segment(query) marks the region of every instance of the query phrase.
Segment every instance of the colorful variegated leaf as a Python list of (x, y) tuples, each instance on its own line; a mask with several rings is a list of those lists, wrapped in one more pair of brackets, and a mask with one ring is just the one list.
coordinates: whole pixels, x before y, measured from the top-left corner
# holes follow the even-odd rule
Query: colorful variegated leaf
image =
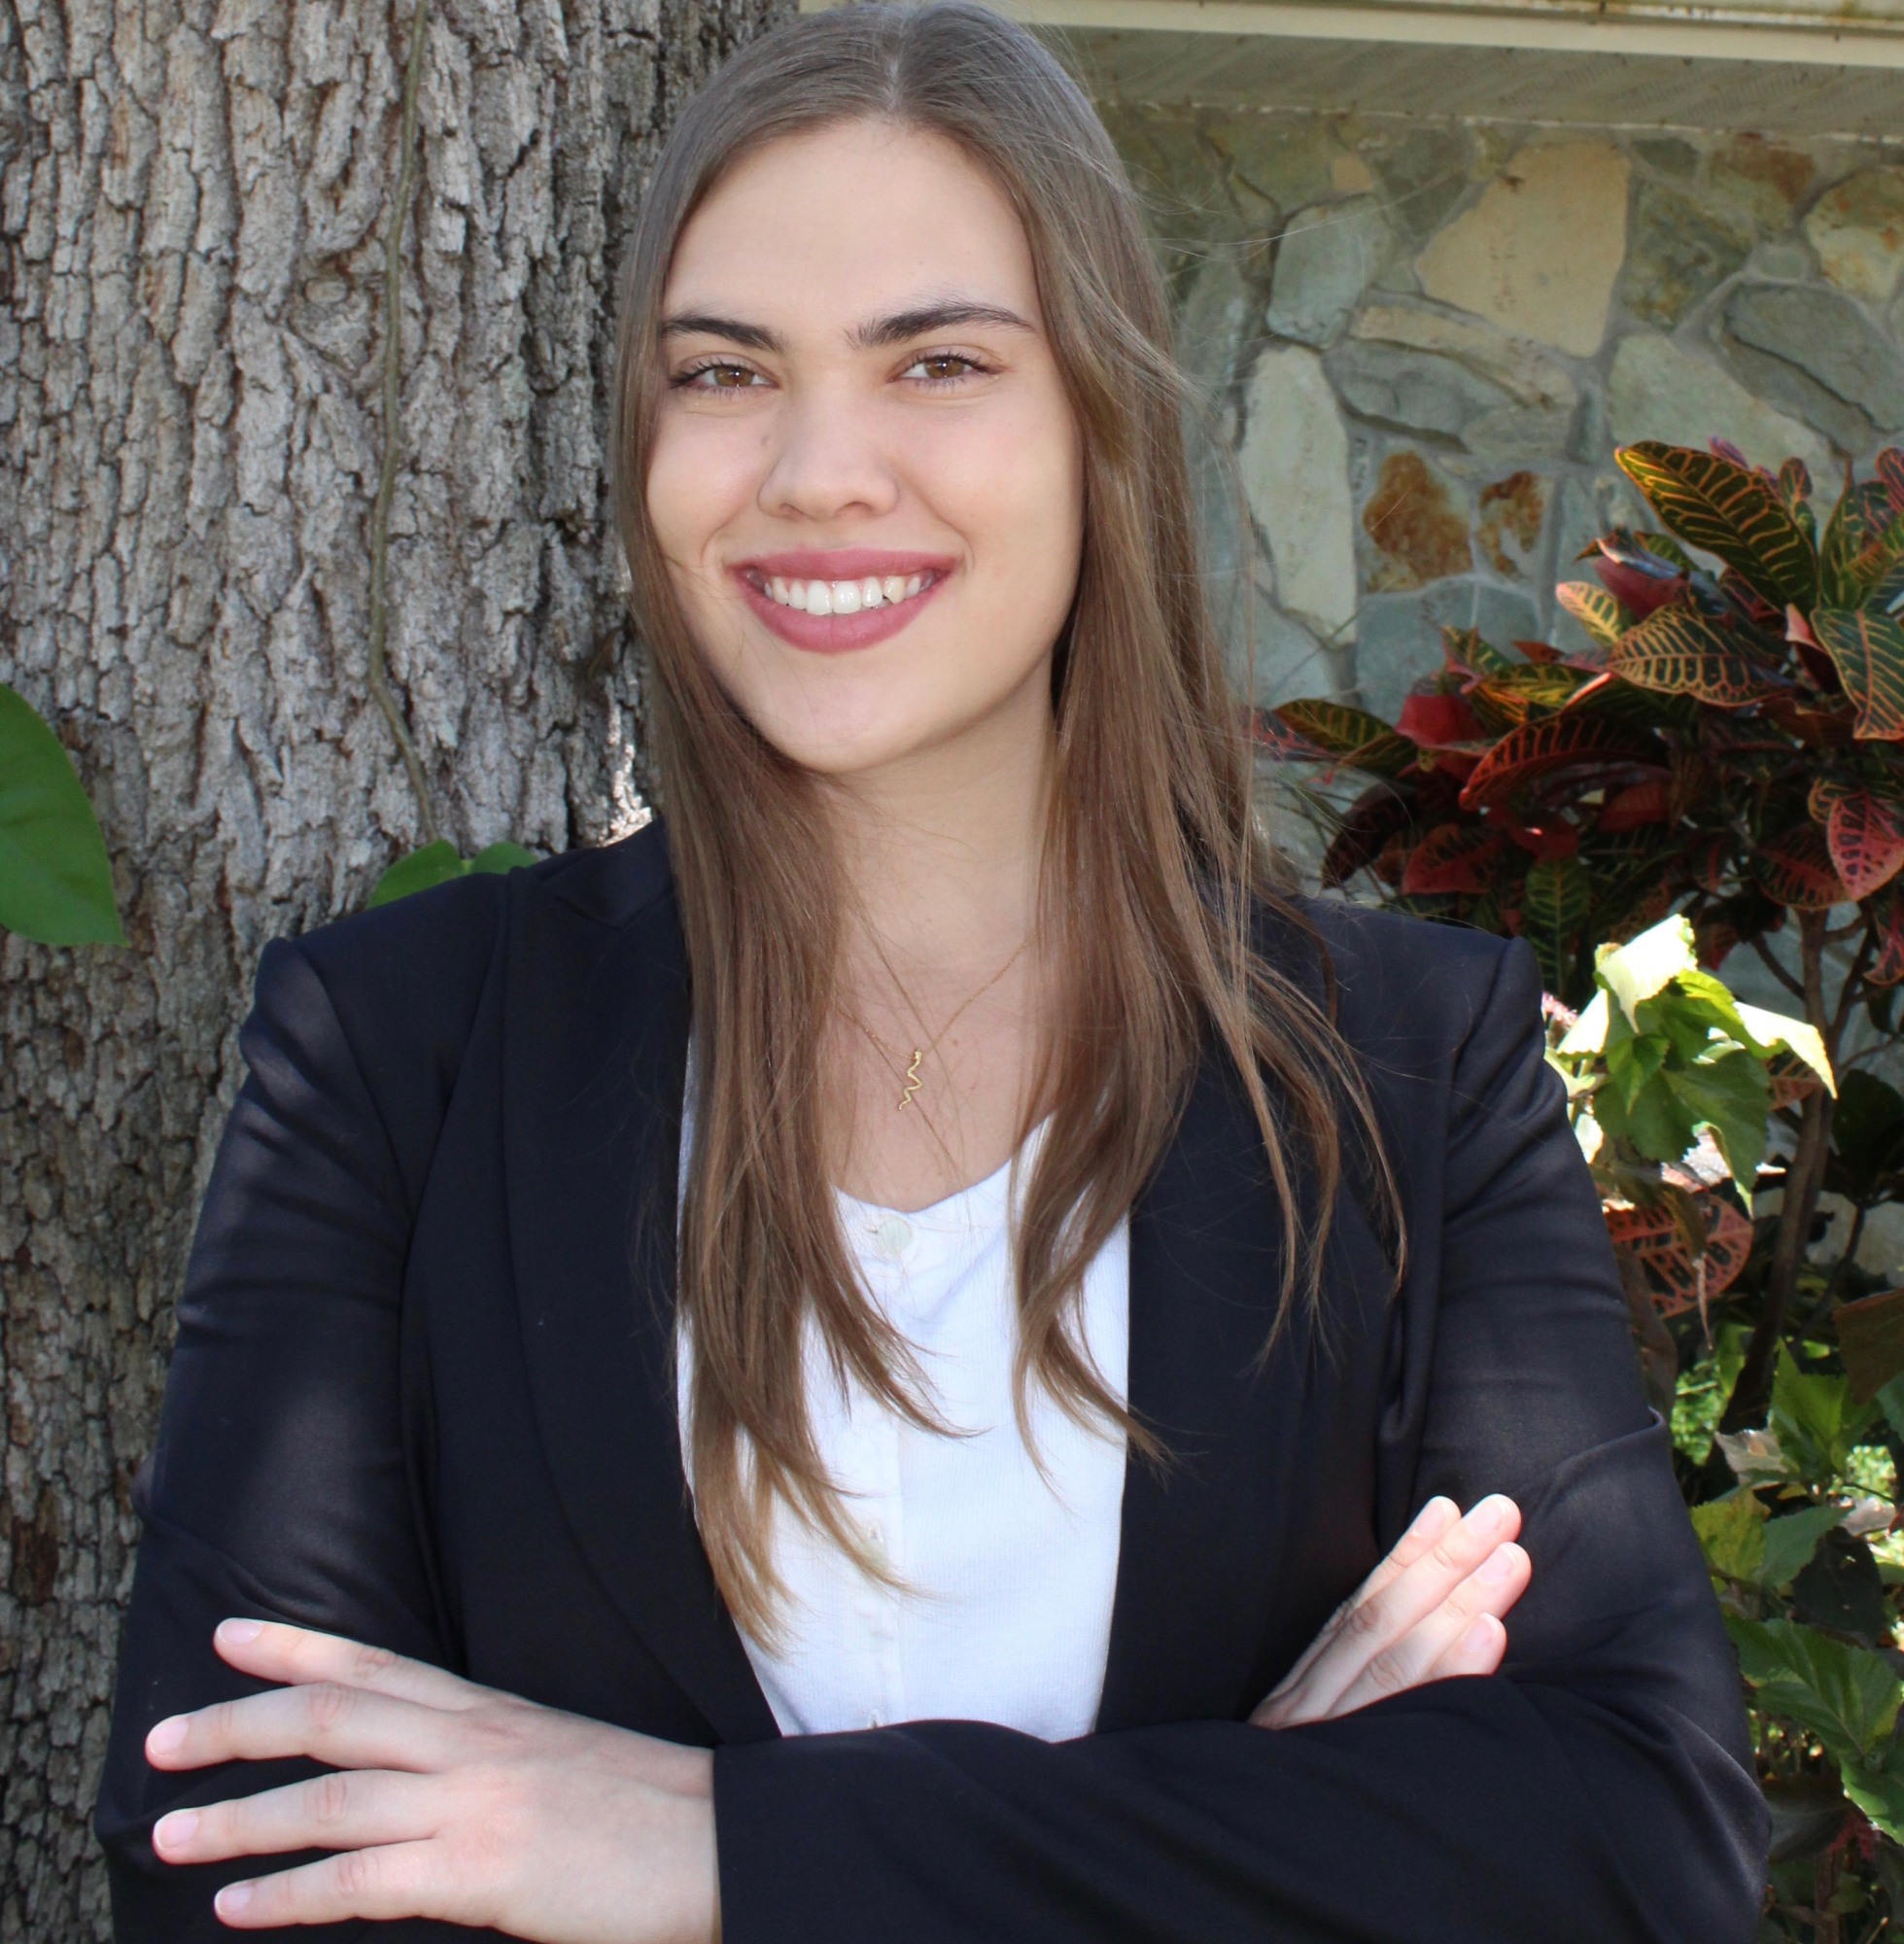
[(1865, 740), (1904, 740), (1904, 620), (1871, 608), (1838, 608), (1821, 607), (1813, 610), (1810, 623), (1833, 663), (1856, 712), (1855, 737)]
[(1713, 706), (1736, 709), (1764, 699), (1776, 689), (1766, 671), (1745, 651), (1739, 633), (1710, 618), (1688, 600), (1659, 609), (1624, 635), (1610, 653), (1610, 671), (1639, 687), (1670, 694), (1687, 694)]
[(1556, 597), (1559, 605), (1576, 620), (1592, 641), (1602, 647), (1610, 648), (1619, 641), (1627, 622), (1618, 602), (1603, 587), (1584, 581), (1572, 581), (1557, 586)]
[(1415, 748), (1377, 716), (1345, 704), (1328, 700), (1306, 699), (1281, 704), (1269, 712), (1298, 736), (1343, 766), (1387, 776), (1398, 775), (1415, 760)]
[(1881, 453), (1876, 462), (1876, 471), (1887, 489), (1895, 511), (1904, 515), (1904, 451), (1894, 447)]
[(1777, 489), (1780, 499), (1795, 518), (1802, 519), (1802, 510), (1808, 507), (1813, 488), (1810, 470), (1803, 460), (1794, 457), (1783, 462), (1777, 476)]
[(1582, 684), (1580, 673), (1558, 665), (1541, 666), (1513, 665), (1503, 673), (1483, 679), (1470, 691), (1468, 699), (1481, 712), (1498, 716), (1502, 728), (1516, 726), (1536, 714), (1552, 712), (1566, 705)]
[(1904, 550), (1904, 517), (1892, 508), (1887, 488), (1881, 480), (1848, 485), (1827, 526), (1820, 548), (1818, 600), (1822, 606), (1856, 608)]
[(1527, 874), (1521, 913), (1521, 934), (1535, 948), (1548, 989), (1569, 998), (1568, 989), (1592, 901), (1588, 876), (1577, 855), (1551, 856), (1531, 866)]
[(1807, 801), (1809, 814), (1819, 825), (1828, 825), (1833, 807), (1857, 792), (1858, 785), (1828, 772), (1816, 777), (1809, 788)]
[(1648, 440), (1620, 450), (1615, 457), (1663, 519), (1686, 542), (1715, 556), (1736, 571), (1781, 611), (1790, 601), (1808, 607), (1817, 594), (1817, 565), (1815, 547), (1792, 513), (1762, 475), (1716, 454)]
[(1825, 834), (1809, 822), (1796, 825), (1761, 846), (1751, 855), (1752, 876), (1769, 897), (1785, 906), (1800, 910), (1823, 910), (1849, 900), (1849, 891), (1835, 870)]
[(1695, 1256), (1672, 1206), (1662, 1203), (1648, 1208), (1614, 1204), (1604, 1211), (1610, 1233), (1615, 1247), (1631, 1255), (1644, 1270), (1660, 1312), (1669, 1317), (1693, 1309), (1725, 1292), (1746, 1265), (1752, 1241), (1752, 1226), (1730, 1200), (1707, 1192), (1692, 1198), (1706, 1226), (1703, 1256)]
[(1475, 893), (1483, 889), (1489, 881), (1488, 865), (1504, 846), (1503, 836), (1478, 825), (1454, 823), (1432, 829), (1409, 854), (1400, 888), (1406, 896), (1450, 892)]
[(1852, 898), (1862, 900), (1891, 881), (1904, 866), (1904, 805), (1860, 788), (1839, 798), (1830, 809), (1827, 828), (1829, 852), (1834, 868)]
[(1634, 765), (1653, 767), (1649, 744), (1624, 724), (1595, 713), (1570, 712), (1537, 719), (1507, 733), (1481, 759), (1462, 789), (1461, 804), (1471, 809), (1506, 800), (1538, 781), (1569, 768), (1628, 768)]
[(1477, 676), (1505, 673), (1517, 667), (1512, 658), (1488, 643), (1477, 629), (1444, 626), (1441, 635), (1444, 656), (1447, 663)]

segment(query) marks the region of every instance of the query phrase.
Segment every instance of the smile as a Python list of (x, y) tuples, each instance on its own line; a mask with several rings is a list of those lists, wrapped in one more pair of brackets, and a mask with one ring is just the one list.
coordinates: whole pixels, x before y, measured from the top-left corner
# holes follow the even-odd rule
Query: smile
[(873, 645), (908, 626), (950, 577), (956, 564), (953, 558), (862, 548), (829, 550), (807, 550), (737, 563), (730, 570), (748, 605), (773, 632), (795, 647), (816, 653), (840, 653)]
[(748, 575), (777, 605), (815, 615), (839, 614), (847, 615), (917, 599), (934, 576), (921, 573), (826, 581), (756, 576)]

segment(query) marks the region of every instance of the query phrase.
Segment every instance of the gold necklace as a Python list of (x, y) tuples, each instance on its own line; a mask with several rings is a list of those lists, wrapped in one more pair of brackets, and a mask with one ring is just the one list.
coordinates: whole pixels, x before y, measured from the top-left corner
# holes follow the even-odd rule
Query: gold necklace
[[(995, 987), (1022, 955), (1031, 941), (1029, 934), (993, 975), (962, 1003), (925, 1047), (913, 1047), (902, 1080), (903, 1092), (896, 1105), (899, 1110), (907, 1109), (923, 1087), (919, 1069), (925, 1058), (936, 1053), (940, 1044), (970, 1006)], [(847, 1015), (876, 1048), (895, 1073), (900, 1069), (897, 1056), (865, 1023), (851, 1007), (842, 1007)], [(876, 939), (875, 948), (897, 989), (904, 990)]]

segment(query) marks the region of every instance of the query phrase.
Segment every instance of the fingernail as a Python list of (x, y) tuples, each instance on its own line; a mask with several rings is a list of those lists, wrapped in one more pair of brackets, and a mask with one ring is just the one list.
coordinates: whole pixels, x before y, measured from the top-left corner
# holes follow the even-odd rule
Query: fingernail
[(1518, 1569), (1518, 1549), (1509, 1545), (1503, 1545), (1495, 1550), (1478, 1569), (1477, 1576), (1483, 1581), (1497, 1584), (1510, 1579)]
[(162, 1754), (176, 1752), (184, 1743), (190, 1730), (186, 1717), (172, 1717), (160, 1721), (148, 1733), (147, 1746), (149, 1753)]
[(244, 1645), (255, 1641), (262, 1632), (262, 1623), (255, 1619), (229, 1618), (221, 1622), (217, 1630), (218, 1637), (224, 1642), (234, 1645)]
[(162, 1848), (177, 1848), (188, 1842), (194, 1831), (199, 1820), (196, 1812), (181, 1811), (169, 1814), (159, 1820), (155, 1828), (155, 1837)]
[(1492, 1494), (1479, 1501), (1467, 1515), (1471, 1526), (1480, 1531), (1498, 1530), (1506, 1523), (1511, 1504), (1504, 1495)]
[(255, 1887), (247, 1882), (225, 1887), (216, 1895), (215, 1904), (220, 1916), (240, 1916), (252, 1901)]
[(1492, 1648), (1495, 1628), (1499, 1623), (1484, 1614), (1471, 1624), (1463, 1639), (1462, 1646), (1463, 1650), (1477, 1655)]
[(1443, 1496), (1438, 1495), (1430, 1499), (1417, 1513), (1411, 1527), (1411, 1531), (1419, 1534), (1434, 1530), (1446, 1523), (1450, 1513), (1458, 1513), (1458, 1509), (1452, 1501)]

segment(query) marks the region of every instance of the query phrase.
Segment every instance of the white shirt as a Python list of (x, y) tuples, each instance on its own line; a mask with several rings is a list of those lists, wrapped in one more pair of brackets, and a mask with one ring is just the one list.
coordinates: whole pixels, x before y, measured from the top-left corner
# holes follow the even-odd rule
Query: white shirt
[[(939, 1417), (968, 1437), (918, 1430), (852, 1383), (841, 1390), (810, 1320), (805, 1360), (807, 1402), (821, 1456), (861, 1526), (905, 1581), (904, 1591), (881, 1585), (777, 1499), (769, 1538), (790, 1595), (781, 1642), (772, 1651), (743, 1631), (744, 1647), (783, 1733), (818, 1733), (932, 1718), (987, 1720), (1054, 1741), (1091, 1730), (1101, 1694), (1118, 1564), (1125, 1452), (1121, 1428), (1081, 1428), (1034, 1382), (1027, 1411), (1044, 1476), (1019, 1431), (1012, 1401), (1017, 1320), (1007, 1230), (1010, 1162), (986, 1180), (926, 1209), (904, 1214), (838, 1194), (843, 1228), (874, 1300), (916, 1349)], [(1124, 1402), (1127, 1383), (1128, 1230), (1125, 1222), (1089, 1267), (1082, 1298), (1083, 1339), (1110, 1392)], [(693, 1347), (682, 1336), (677, 1397), (684, 1464), (692, 1483), (689, 1409)], [(1042, 1128), (1024, 1143), (1021, 1179), (1026, 1179)], [(683, 1179), (692, 1125), (683, 1128)]]

